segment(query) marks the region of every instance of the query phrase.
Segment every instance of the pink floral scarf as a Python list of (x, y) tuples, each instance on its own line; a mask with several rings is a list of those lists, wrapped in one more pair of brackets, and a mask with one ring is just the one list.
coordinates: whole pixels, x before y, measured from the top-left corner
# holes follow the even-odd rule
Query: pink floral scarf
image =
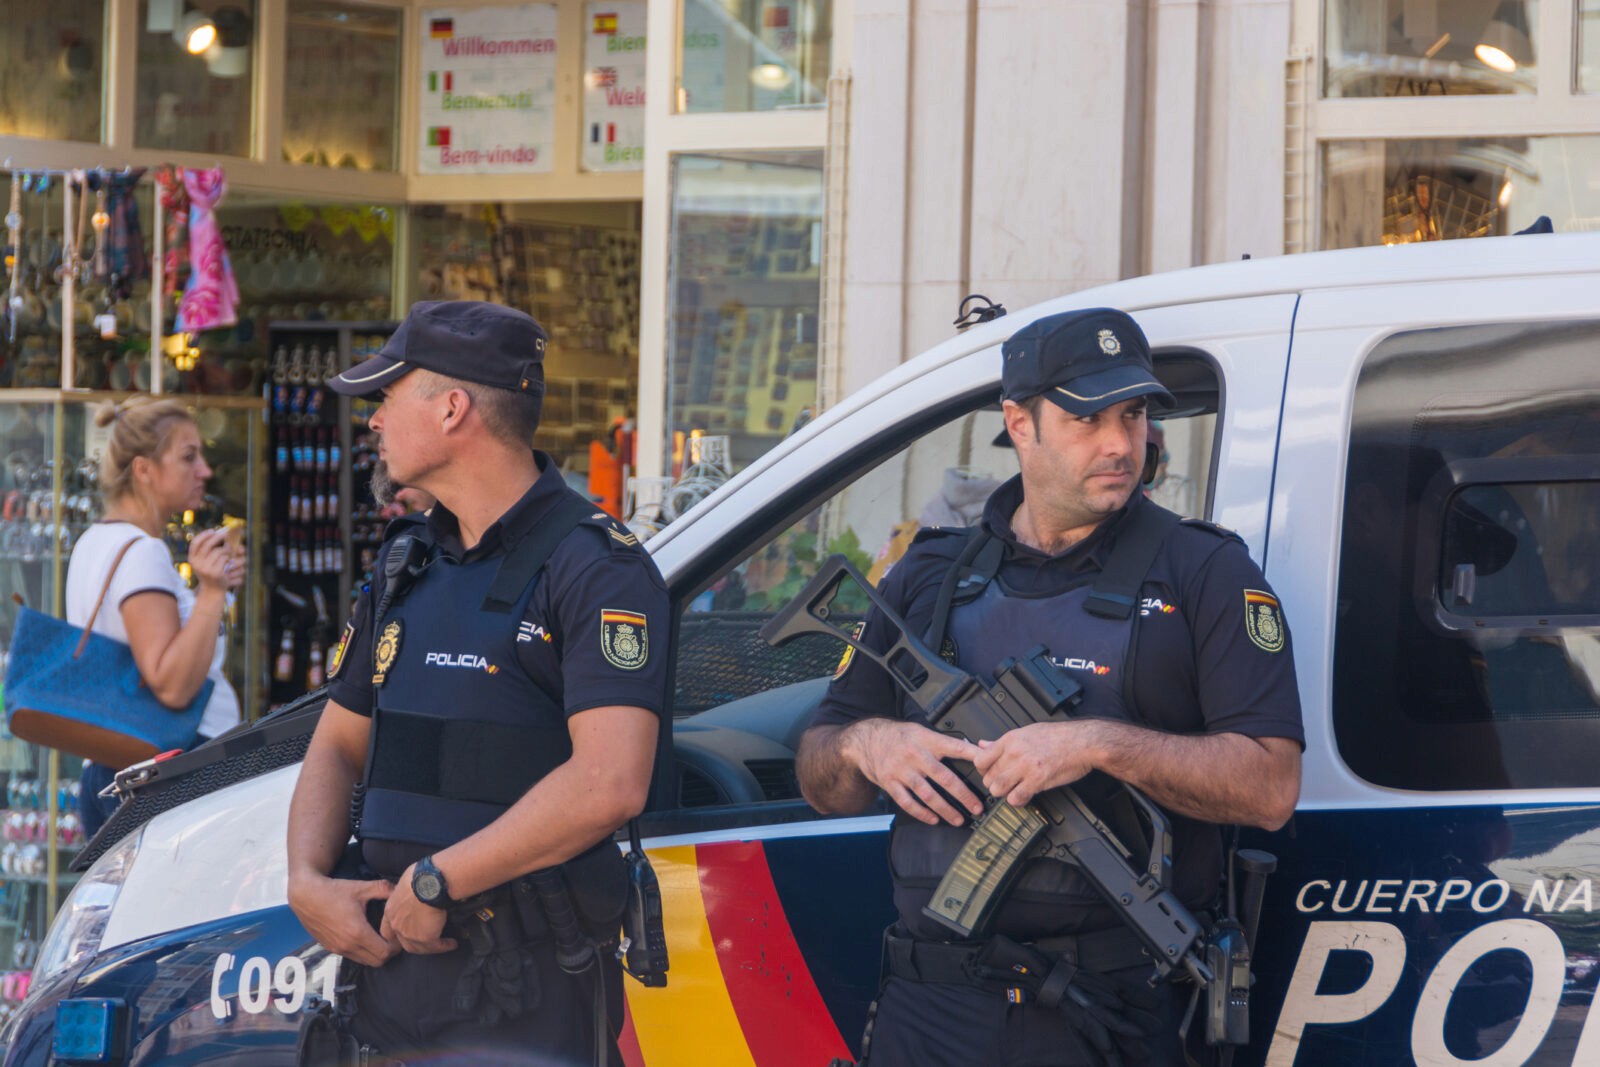
[(174, 330), (191, 334), (236, 324), (240, 296), (214, 210), (224, 195), (226, 186), (222, 167), (207, 169), (186, 168), (182, 172), (183, 186), (189, 196), (188, 243), (189, 275), (174, 324)]

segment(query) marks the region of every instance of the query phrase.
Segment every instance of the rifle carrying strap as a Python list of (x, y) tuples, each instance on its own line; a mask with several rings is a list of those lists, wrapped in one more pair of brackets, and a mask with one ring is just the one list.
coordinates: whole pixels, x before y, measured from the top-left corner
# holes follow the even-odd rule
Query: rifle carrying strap
[(1169, 532), (1180, 520), (1180, 516), (1149, 501), (1143, 501), (1126, 516), (1117, 532), (1116, 542), (1104, 567), (1094, 583), (1084, 607), (1087, 611), (1101, 618), (1124, 620), (1130, 618), (1138, 604), (1140, 590), (1146, 576)]
[(575, 492), (568, 491), (543, 519), (508, 551), (482, 604), (482, 610), (500, 614), (509, 613), (515, 607), (524, 591), (567, 535), (596, 511), (597, 506)]
[(941, 585), (924, 642), (931, 651), (939, 655), (948, 626), (949, 618), (954, 606), (975, 599), (996, 575), (1004, 555), (1005, 543), (980, 526), (971, 528), (967, 533), (967, 542), (955, 563), (948, 571)]

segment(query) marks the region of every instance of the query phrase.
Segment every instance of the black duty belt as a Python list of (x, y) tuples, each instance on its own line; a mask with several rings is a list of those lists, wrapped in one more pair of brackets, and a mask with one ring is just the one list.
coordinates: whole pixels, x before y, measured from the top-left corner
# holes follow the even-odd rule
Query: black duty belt
[[(884, 956), (888, 975), (922, 983), (974, 985), (972, 965), (984, 945), (982, 941), (939, 942), (912, 939), (891, 932), (885, 935)], [(1120, 927), (1101, 931), (1048, 938), (1027, 942), (1030, 947), (1049, 956), (1062, 958), (1084, 970), (1097, 973), (1113, 972), (1151, 964), (1151, 959), (1131, 929)]]

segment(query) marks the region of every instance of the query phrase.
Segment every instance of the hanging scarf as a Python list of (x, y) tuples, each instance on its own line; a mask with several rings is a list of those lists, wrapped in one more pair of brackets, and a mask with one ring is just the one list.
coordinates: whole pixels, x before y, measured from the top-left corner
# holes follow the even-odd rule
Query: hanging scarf
[(184, 182), (182, 168), (163, 166), (155, 174), (164, 215), (163, 295), (170, 297), (183, 290), (187, 283), (190, 271), (189, 242), (189, 198)]
[(225, 178), (221, 167), (207, 169), (186, 168), (183, 172), (183, 183), (189, 198), (189, 249), (190, 273), (174, 325), (175, 330), (191, 334), (236, 324), (240, 296), (214, 210), (225, 194)]
[(105, 235), (105, 280), (115, 279), (118, 295), (127, 295), (132, 282), (149, 274), (149, 264), (144, 244), (134, 190), (145, 172), (144, 168), (135, 168), (121, 172), (98, 170), (88, 175), (89, 188), (94, 192), (104, 187), (107, 191), (106, 206), (109, 222)]

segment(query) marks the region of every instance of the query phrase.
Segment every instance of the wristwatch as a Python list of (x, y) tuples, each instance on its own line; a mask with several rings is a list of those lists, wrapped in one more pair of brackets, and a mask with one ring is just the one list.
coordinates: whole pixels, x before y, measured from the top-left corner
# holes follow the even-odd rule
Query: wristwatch
[(411, 881), (411, 887), (415, 896), (423, 903), (442, 910), (447, 909), (457, 903), (449, 894), (448, 886), (445, 876), (435, 865), (431, 855), (418, 860), (414, 866)]

